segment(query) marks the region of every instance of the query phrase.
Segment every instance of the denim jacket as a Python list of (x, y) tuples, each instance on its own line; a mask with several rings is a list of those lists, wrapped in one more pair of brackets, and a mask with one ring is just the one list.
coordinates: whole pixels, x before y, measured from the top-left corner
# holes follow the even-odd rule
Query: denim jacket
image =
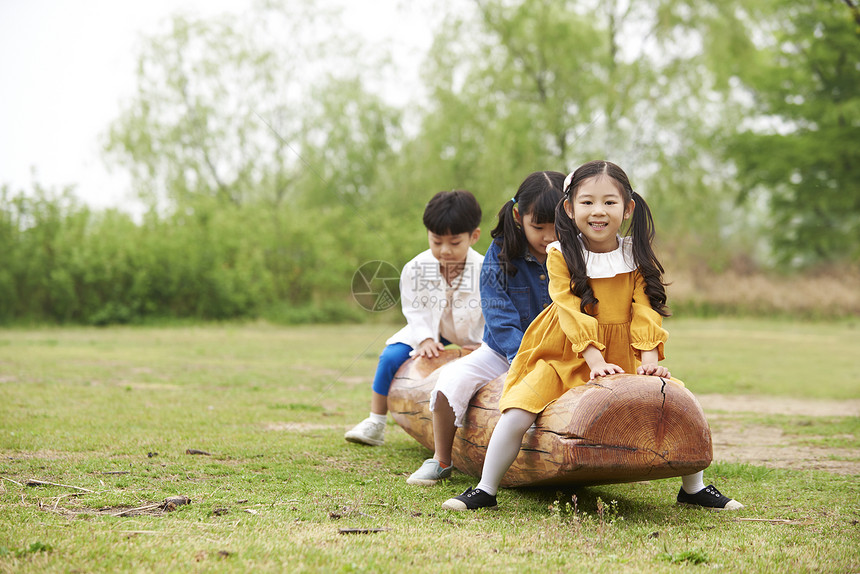
[(508, 362), (512, 361), (518, 351), (524, 332), (531, 322), (552, 302), (548, 292), (548, 276), (545, 264), (538, 262), (528, 250), (522, 255), (511, 262), (518, 271), (513, 277), (507, 274), (498, 259), (500, 244), (498, 240), (494, 240), (484, 257), (480, 278), (480, 288), (482, 305), (485, 322), (483, 341), (491, 348), (507, 358)]

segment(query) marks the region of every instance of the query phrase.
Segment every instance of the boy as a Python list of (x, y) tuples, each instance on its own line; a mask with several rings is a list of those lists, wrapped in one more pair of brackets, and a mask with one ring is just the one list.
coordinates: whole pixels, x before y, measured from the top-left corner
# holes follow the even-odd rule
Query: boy
[(455, 344), (472, 351), (481, 345), (484, 325), (480, 299), (479, 280), (483, 256), (471, 248), (480, 237), (481, 209), (475, 197), (468, 191), (438, 192), (428, 203), (424, 211), (423, 220), (428, 235), (429, 249), (421, 253), (405, 265), (400, 278), (401, 305), (408, 324), (386, 341), (386, 347), (381, 353), (373, 385), (370, 416), (344, 434), (346, 441), (373, 446), (383, 445), (388, 408), (387, 403), (388, 390), (396, 372), (409, 357), (436, 357), (446, 344)]

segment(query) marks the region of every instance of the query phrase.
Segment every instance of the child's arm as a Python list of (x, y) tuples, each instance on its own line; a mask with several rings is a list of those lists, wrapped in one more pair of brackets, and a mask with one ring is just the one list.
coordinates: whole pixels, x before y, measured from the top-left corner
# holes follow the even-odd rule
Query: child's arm
[(406, 264), (401, 274), (400, 285), (400, 291), (402, 312), (407, 322), (407, 326), (402, 331), (404, 335), (401, 341), (414, 348), (413, 355), (417, 354), (417, 349), (429, 339), (435, 341), (434, 331), (438, 326), (438, 319), (433, 316), (437, 313), (434, 307), (439, 305), (438, 294), (435, 283), (431, 283), (425, 275), (431, 275), (438, 270), (438, 264), (431, 264), (425, 261), (420, 253), (418, 256)]
[[(557, 311), (558, 323), (572, 346), (573, 351), (584, 357), (584, 351), (592, 345), (599, 354), (604, 350), (605, 346), (600, 343), (598, 333), (598, 323), (595, 317), (583, 313), (580, 307), (581, 299), (570, 292), (570, 274), (561, 252), (554, 248), (548, 250), (547, 263), (547, 268), (549, 276), (549, 294)], [(593, 360), (605, 363), (601, 354), (599, 358), (595, 356)]]
[[(640, 273), (636, 272), (634, 276), (634, 286), (631, 327), (631, 346), (643, 365), (655, 365), (663, 358), (664, 344), (668, 337), (668, 333), (662, 327), (662, 317), (652, 309), (649, 298), (645, 292), (645, 282)], [(646, 355), (648, 351), (653, 351), (653, 355), (646, 359)]]
[(481, 304), (488, 334), (496, 349), (501, 351), (506, 357), (508, 362), (512, 362), (517, 353), (523, 337), (523, 333), (519, 312), (512, 299), (508, 290), (510, 280), (498, 259), (498, 246), (493, 243), (485, 256), (480, 275), (480, 286)]
[(663, 346), (669, 334), (662, 327), (662, 317), (651, 308), (650, 300), (645, 292), (645, 283), (640, 273), (636, 272), (635, 278), (632, 312), (631, 335), (633, 351), (638, 354), (641, 364), (637, 369), (637, 374), (664, 377), (670, 377), (671, 375), (668, 369), (658, 364), (663, 357)]
[(637, 374), (644, 375), (651, 375), (661, 377), (671, 377), (669, 370), (665, 367), (658, 364), (658, 351), (656, 348), (648, 351), (641, 351), (641, 359), (642, 363), (637, 369)]
[(591, 370), (590, 379), (593, 380), (598, 377), (607, 375), (624, 373), (624, 371), (620, 366), (606, 362), (600, 350), (593, 345), (589, 344), (582, 352), (582, 356), (585, 360)]

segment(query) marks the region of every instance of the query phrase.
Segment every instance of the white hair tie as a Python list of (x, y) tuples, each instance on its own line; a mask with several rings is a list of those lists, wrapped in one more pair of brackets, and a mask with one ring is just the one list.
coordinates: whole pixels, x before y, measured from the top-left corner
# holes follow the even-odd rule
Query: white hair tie
[(567, 193), (568, 188), (570, 185), (572, 181), (575, 172), (571, 172), (571, 173), (567, 175), (564, 181), (563, 186), (563, 193)]

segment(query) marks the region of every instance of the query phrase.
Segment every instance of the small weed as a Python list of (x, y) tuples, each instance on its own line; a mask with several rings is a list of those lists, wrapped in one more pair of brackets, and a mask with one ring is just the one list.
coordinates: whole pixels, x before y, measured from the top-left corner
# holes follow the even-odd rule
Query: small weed
[(599, 497), (597, 499), (597, 514), (599, 525), (612, 525), (617, 521), (622, 521), (624, 520), (623, 516), (619, 516), (618, 509), (618, 504), (617, 500), (613, 500), (607, 504)]
[(658, 555), (659, 559), (673, 563), (688, 563), (696, 565), (708, 563), (710, 559), (706, 553), (699, 549), (695, 549), (676, 553), (663, 552)]
[[(557, 492), (557, 497), (549, 507), (550, 513), (561, 521), (568, 519), (577, 519), (580, 515), (578, 509), (577, 498), (575, 494), (571, 496), (570, 501), (561, 502), (562, 494), (561, 492)], [(585, 513), (580, 513), (584, 516), (588, 515)]]
[(569, 522), (577, 526), (596, 525), (601, 534), (606, 527), (624, 520), (623, 516), (619, 516), (617, 499), (605, 504), (601, 497), (597, 497), (595, 515), (591, 515), (579, 508), (577, 497), (575, 494), (571, 496), (569, 501), (561, 502), (562, 493), (558, 492), (556, 500), (549, 506), (550, 513), (563, 522)]

